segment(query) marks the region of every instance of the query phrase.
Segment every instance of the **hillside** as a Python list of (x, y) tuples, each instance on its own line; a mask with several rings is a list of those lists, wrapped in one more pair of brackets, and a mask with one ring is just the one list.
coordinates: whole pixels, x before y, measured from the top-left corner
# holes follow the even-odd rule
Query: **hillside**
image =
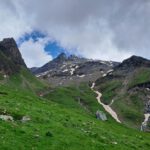
[[(93, 115), (85, 109), (80, 106), (73, 101), (69, 104), (67, 101), (60, 104), (59, 97), (63, 95), (68, 99), (72, 100), (72, 93), (75, 95), (79, 95), (78, 90), (72, 89), (61, 89), (55, 90), (55, 95), (45, 98), (40, 98), (32, 93), (28, 91), (24, 90), (16, 90), (8, 87), (4, 87), (0, 86), (1, 93), (0, 96), (0, 114), (11, 118), (5, 121), (0, 119), (0, 133), (1, 137), (0, 146), (1, 149), (8, 149), (12, 150), (21, 149), (51, 149), (55, 150), (62, 149), (74, 150), (78, 149), (81, 150), (88, 149), (86, 150), (107, 149), (126, 149), (128, 146), (128, 149), (149, 149), (149, 142), (150, 138), (149, 135), (126, 127), (116, 122), (110, 118), (108, 121), (101, 121), (96, 119), (93, 113)], [(84, 87), (83, 96), (86, 94), (85, 100), (86, 102), (88, 94), (93, 103), (93, 106), (91, 110), (94, 112), (96, 109), (104, 110), (96, 104), (95, 94), (89, 89)], [(66, 95), (66, 90), (70, 90), (70, 94)]]
[[(111, 107), (116, 110), (116, 111), (123, 123), (131, 127), (140, 129), (141, 125), (144, 120), (144, 114), (149, 114), (150, 110), (149, 109), (149, 97), (150, 91), (149, 93), (150, 83), (149, 85), (150, 79), (150, 61), (141, 57), (133, 56), (132, 57), (128, 59), (123, 61), (121, 64), (114, 68), (114, 71), (102, 78), (99, 78), (96, 82), (97, 89), (102, 92), (103, 96), (102, 97), (102, 101), (106, 104), (111, 104)], [(149, 122), (148, 120), (146, 129), (145, 128), (145, 124), (144, 126), (144, 130), (149, 131)]]
[[(150, 138), (149, 134), (127, 127), (121, 123), (117, 123), (104, 109), (96, 100), (97, 95), (91, 88), (91, 82), (86, 82), (76, 85), (72, 84), (67, 86), (53, 86), (44, 83), (31, 74), (24, 63), (21, 55), (12, 55), (5, 53), (5, 59), (1, 62), (1, 66), (6, 63), (9, 66), (5, 67), (0, 67), (1, 72), (0, 87), (0, 149), (19, 150), (35, 149), (36, 150), (46, 149), (59, 150), (77, 150), (75, 149), (84, 150), (89, 150), (110, 149), (114, 150), (121, 149), (139, 149), (148, 150), (150, 146), (149, 142)], [(106, 117), (105, 121), (100, 117), (95, 116), (98, 111)], [(18, 46), (15, 46), (15, 54), (19, 54)], [(7, 46), (7, 43), (4, 50), (6, 51), (12, 48)], [(144, 82), (139, 79), (135, 81), (141, 84)], [(112, 85), (117, 87), (121, 85), (116, 83)], [(13, 58), (18, 57), (19, 62)], [(100, 83), (96, 81), (96, 85), (100, 85)], [(102, 78), (106, 80), (107, 75)], [(11, 64), (16, 64), (11, 68)], [(91, 64), (91, 61), (86, 63)]]

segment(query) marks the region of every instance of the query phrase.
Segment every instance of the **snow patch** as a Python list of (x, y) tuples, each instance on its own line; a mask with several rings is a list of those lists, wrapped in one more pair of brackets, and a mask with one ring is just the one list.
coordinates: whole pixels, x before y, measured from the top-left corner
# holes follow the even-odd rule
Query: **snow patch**
[(72, 76), (74, 74), (75, 68), (71, 68), (70, 73)]
[(107, 73), (110, 73), (114, 71), (113, 69), (109, 70), (108, 69)]
[(79, 68), (78, 64), (76, 67), (75, 65), (75, 69)]
[(106, 74), (101, 75), (104, 77), (108, 75)]
[(47, 71), (36, 75), (36, 77), (40, 77), (45, 75), (50, 71)]
[(69, 70), (67, 69), (66, 69), (61, 72), (67, 72)]
[(83, 75), (78, 75), (76, 76), (82, 78), (85, 77), (84, 73)]
[(95, 86), (95, 83), (92, 83), (91, 89), (93, 90)]
[(61, 65), (61, 69), (64, 69), (62, 68), (66, 67), (66, 65), (65, 63), (62, 67)]
[(99, 61), (103, 64), (106, 64), (107, 66), (107, 62), (103, 61)]

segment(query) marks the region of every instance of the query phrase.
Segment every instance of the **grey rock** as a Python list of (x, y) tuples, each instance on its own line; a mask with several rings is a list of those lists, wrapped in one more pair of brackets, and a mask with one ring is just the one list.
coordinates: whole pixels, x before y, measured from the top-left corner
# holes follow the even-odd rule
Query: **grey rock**
[(14, 121), (13, 117), (9, 115), (0, 115), (0, 119), (6, 121)]
[(104, 112), (97, 110), (96, 114), (96, 118), (100, 120), (105, 121), (107, 120), (106, 114)]

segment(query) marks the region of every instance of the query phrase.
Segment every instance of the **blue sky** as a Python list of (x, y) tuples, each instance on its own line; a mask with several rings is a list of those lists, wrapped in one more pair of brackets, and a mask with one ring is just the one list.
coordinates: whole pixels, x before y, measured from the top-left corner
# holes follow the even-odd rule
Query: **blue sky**
[[(69, 55), (69, 54), (64, 48), (59, 45), (57, 41), (48, 41), (45, 45), (44, 49), (45, 51), (46, 52), (54, 58), (58, 56), (59, 54), (63, 52)], [(46, 38), (48, 36), (46, 35), (45, 34), (38, 31), (34, 31), (30, 33), (27, 33), (20, 38), (19, 39), (17, 42), (18, 46), (20, 46), (23, 42), (28, 41), (31, 39), (35, 42), (39, 40), (40, 39)]]
[(63, 52), (67, 54), (65, 55), (70, 55), (69, 51), (68, 51), (62, 47), (60, 45), (57, 41), (50, 39), (47, 35), (42, 33), (43, 32), (36, 31), (32, 31), (34, 32), (24, 34), (22, 37), (17, 40), (17, 43), (19, 48), (26, 63), (28, 67), (40, 67), (46, 63), (57, 57), (59, 54)]

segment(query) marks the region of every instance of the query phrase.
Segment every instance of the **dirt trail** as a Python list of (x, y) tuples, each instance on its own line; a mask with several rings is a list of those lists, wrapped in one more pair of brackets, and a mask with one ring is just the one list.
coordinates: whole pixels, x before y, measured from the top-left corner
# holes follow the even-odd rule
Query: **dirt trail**
[(91, 88), (97, 95), (97, 97), (96, 98), (99, 104), (102, 105), (106, 112), (107, 111), (117, 122), (121, 123), (121, 122), (118, 117), (115, 111), (113, 110), (112, 109), (109, 105), (106, 105), (103, 103), (101, 101), (102, 94), (98, 91), (96, 91), (94, 90), (95, 84), (94, 82), (91, 87)]

